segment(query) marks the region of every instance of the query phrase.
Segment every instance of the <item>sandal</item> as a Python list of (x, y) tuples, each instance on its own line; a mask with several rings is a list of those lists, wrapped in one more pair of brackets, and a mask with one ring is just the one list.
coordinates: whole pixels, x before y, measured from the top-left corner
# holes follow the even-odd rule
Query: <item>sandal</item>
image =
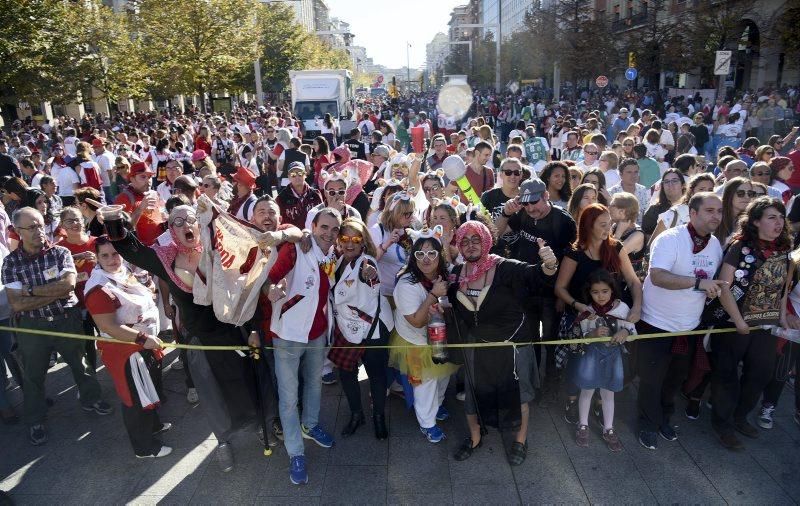
[(510, 465), (515, 466), (521, 465), (526, 459), (528, 450), (527, 443), (514, 442), (511, 446), (508, 456), (508, 461)]
[(482, 438), (479, 440), (477, 445), (473, 445), (472, 439), (469, 437), (467, 437), (454, 455), (454, 459), (457, 461), (462, 461), (466, 460), (471, 457), (471, 456), (474, 451), (482, 446)]

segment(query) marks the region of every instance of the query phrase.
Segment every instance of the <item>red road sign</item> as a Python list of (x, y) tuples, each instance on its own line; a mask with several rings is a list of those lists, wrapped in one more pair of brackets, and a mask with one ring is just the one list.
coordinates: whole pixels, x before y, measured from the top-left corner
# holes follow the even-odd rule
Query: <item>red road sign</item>
[(608, 78), (606, 76), (602, 75), (597, 77), (595, 82), (596, 84), (599, 88), (603, 88), (607, 86), (609, 82)]

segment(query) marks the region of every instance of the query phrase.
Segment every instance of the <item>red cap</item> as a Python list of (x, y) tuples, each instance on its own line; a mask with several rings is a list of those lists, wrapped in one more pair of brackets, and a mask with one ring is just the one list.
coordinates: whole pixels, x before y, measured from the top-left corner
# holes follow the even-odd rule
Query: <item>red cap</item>
[(244, 167), (239, 166), (233, 178), (234, 181), (254, 188), (256, 179), (255, 175)]
[(105, 143), (102, 139), (98, 138), (94, 138), (91, 143), (92, 147), (102, 147), (106, 144)]
[(132, 164), (129, 171), (129, 176), (132, 177), (138, 174), (147, 174), (152, 175), (156, 174), (152, 170), (150, 166), (143, 162), (137, 162)]

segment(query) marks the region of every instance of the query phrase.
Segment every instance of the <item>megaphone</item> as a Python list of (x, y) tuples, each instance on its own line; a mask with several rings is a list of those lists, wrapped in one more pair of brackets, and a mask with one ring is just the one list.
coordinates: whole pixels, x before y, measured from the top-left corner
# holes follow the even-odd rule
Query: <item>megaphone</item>
[(481, 209), (484, 214), (488, 214), (483, 207), (479, 196), (472, 187), (466, 175), (467, 168), (461, 157), (457, 155), (450, 155), (442, 162), (442, 168), (450, 181), (455, 181), (464, 196), (474, 205)]

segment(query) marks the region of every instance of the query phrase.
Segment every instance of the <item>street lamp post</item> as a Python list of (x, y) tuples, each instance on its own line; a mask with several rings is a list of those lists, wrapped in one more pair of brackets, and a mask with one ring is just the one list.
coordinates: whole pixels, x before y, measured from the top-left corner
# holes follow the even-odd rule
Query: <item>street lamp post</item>
[(407, 41), (407, 48), (406, 46), (407, 54), (407, 91), (411, 92), (410, 91), (410, 56), (409, 49), (411, 46), (410, 42)]

